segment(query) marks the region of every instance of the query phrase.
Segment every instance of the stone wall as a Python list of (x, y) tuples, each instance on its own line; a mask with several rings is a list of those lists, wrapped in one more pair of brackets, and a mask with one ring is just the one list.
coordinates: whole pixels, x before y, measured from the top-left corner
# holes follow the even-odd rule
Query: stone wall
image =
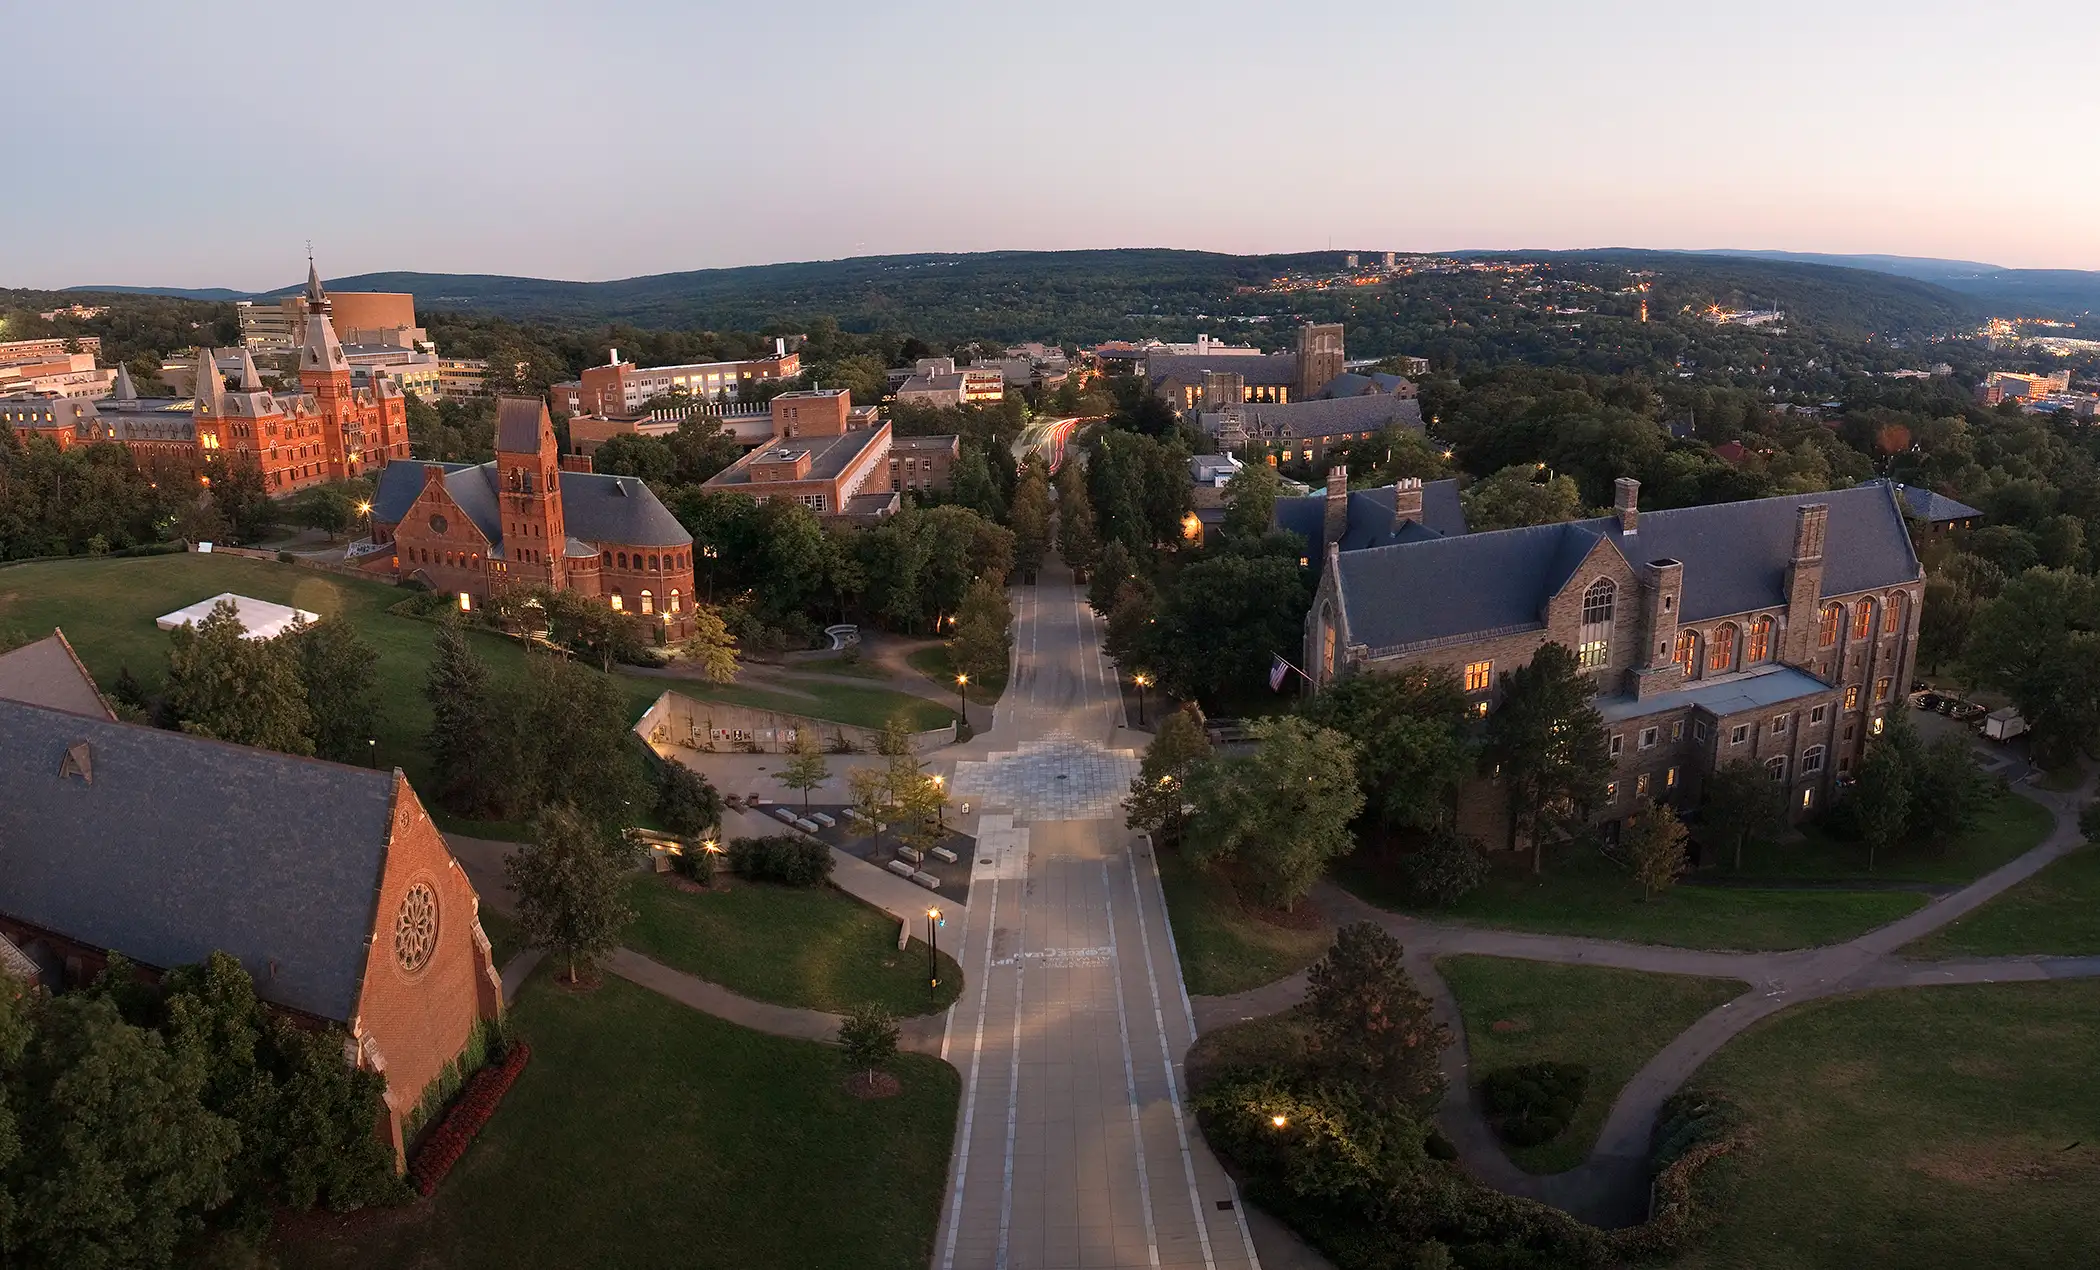
[[(697, 750), (727, 753), (752, 752), (778, 753), (792, 751), (801, 730), (814, 730), (826, 752), (874, 752), (881, 737), (881, 730), (740, 705), (695, 700), (674, 691), (667, 691), (644, 713), (633, 731), (653, 747), (678, 746)], [(912, 735), (913, 751), (923, 753), (954, 743), (957, 729), (953, 723), (942, 728)]]

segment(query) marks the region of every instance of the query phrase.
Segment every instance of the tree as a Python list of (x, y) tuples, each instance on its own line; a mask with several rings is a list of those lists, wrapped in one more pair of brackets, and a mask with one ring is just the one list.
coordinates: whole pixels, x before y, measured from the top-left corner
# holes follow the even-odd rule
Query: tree
[(1031, 577), (1039, 568), (1049, 544), (1049, 491), (1047, 466), (1039, 456), (1032, 456), (1021, 470), (1009, 511), (1009, 525), (1015, 536), (1015, 563), (1024, 578)]
[(185, 732), (300, 755), (312, 754), (311, 718), (292, 647), (281, 640), (249, 640), (232, 601), (222, 599), (202, 623), (186, 624), (171, 632), (166, 701)]
[(1199, 809), (1189, 826), (1186, 849), (1194, 863), (1208, 868), (1229, 860), (1241, 866), (1242, 884), (1262, 903), (1287, 909), (1310, 890), (1331, 860), (1349, 852), (1355, 845), (1347, 827), (1362, 807), (1363, 797), (1357, 786), (1352, 743), (1343, 735), (1292, 715), (1256, 721), (1247, 728), (1257, 750), (1247, 758), (1211, 759), (1197, 768), (1191, 800)]
[(1358, 774), (1367, 794), (1367, 808), (1379, 822), (1390, 827), (1427, 829), (1447, 822), (1454, 810), (1457, 791), (1475, 766), (1467, 698), (1457, 677), (1445, 668), (1410, 667), (1391, 673), (1352, 675), (1330, 684), (1305, 705), (1306, 716), (1357, 741)]
[(1446, 823), (1433, 828), (1421, 845), (1401, 858), (1400, 869), (1411, 897), (1418, 903), (1449, 908), (1479, 887), (1487, 879), (1491, 866), (1475, 840), (1459, 833)]
[(987, 460), (984, 447), (977, 442), (966, 441), (961, 443), (960, 452), (951, 472), (947, 500), (993, 520), (1003, 520), (1007, 513), (1006, 504)]
[(14, 1110), (19, 1151), (0, 1176), (0, 1189), (14, 1201), (14, 1220), (6, 1242), (10, 1265), (105, 1268), (170, 1265), (181, 1240), (200, 1228), (202, 1216), (229, 1198), (227, 1166), (240, 1145), (235, 1123), (207, 1109), (202, 1098), (207, 1066), (195, 1055), (177, 1052), (156, 1032), (125, 1022), (112, 998), (79, 992), (40, 1003), (33, 1030), (6, 1075), (6, 1102)]
[(1860, 765), (1858, 778), (1851, 793), (1855, 817), (1869, 850), (1869, 872), (1873, 871), (1879, 857), (1902, 840), (1909, 822), (1912, 793), (1909, 766), (1901, 748), (1882, 737), (1869, 744)]
[(1591, 703), (1593, 684), (1582, 674), (1574, 654), (1562, 645), (1551, 641), (1540, 648), (1528, 664), (1506, 673), (1502, 683), (1502, 704), (1488, 717), (1482, 758), (1503, 784), (1508, 821), (1508, 846), (1515, 850), (1521, 835), (1529, 835), (1534, 873), (1541, 872), (1544, 838), (1563, 816), (1580, 816), (1600, 796), (1611, 769), (1600, 715)]
[(1688, 834), (1673, 807), (1666, 803), (1657, 803), (1641, 811), (1623, 836), (1622, 845), (1632, 863), (1635, 878), (1642, 885), (1644, 901), (1674, 885), (1688, 868), (1686, 845)]
[(1199, 560), (1181, 569), (1161, 598), (1150, 641), (1160, 682), (1177, 695), (1214, 700), (1264, 684), (1275, 655), (1294, 656), (1302, 641), (1307, 598), (1302, 573), (1294, 557), (1222, 555)]
[(1547, 476), (1542, 465), (1519, 464), (1503, 468), (1463, 491), (1462, 496), (1467, 525), (1473, 532), (1561, 522), (1577, 518), (1582, 512), (1581, 493), (1575, 481), (1566, 475)]
[(654, 484), (665, 484), (673, 477), (678, 465), (677, 457), (668, 443), (662, 439), (636, 434), (620, 434), (606, 439), (592, 455), (592, 471), (609, 474), (632, 476)]
[(776, 778), (784, 787), (802, 792), (804, 811), (808, 810), (810, 792), (827, 781), (831, 773), (814, 728), (798, 728), (793, 756)]
[(849, 802), (855, 812), (869, 825), (875, 849), (880, 852), (882, 827), (890, 819), (893, 809), (892, 786), (887, 769), (856, 766), (848, 772)]
[(493, 810), (508, 797), (503, 767), (504, 743), (496, 730), (498, 707), (488, 667), (469, 645), (461, 620), (450, 614), (438, 624), (433, 657), (427, 672), (423, 691), (432, 711), (432, 723), (424, 744), (432, 760), (432, 776), (439, 800), (454, 810), (470, 814)]
[(343, 483), (332, 482), (303, 491), (294, 499), (290, 510), (296, 523), (323, 532), (331, 542), (356, 522), (358, 514), (352, 490), (346, 489)]
[(1227, 537), (1244, 540), (1258, 540), (1269, 532), (1274, 523), (1274, 506), (1282, 490), (1281, 478), (1266, 462), (1254, 462), (1242, 466), (1228, 481), (1225, 488), (1226, 513), (1222, 528)]
[(1763, 768), (1750, 760), (1738, 760), (1719, 767), (1705, 780), (1701, 807), (1702, 819), (1715, 833), (1717, 842), (1733, 845), (1734, 870), (1741, 872), (1745, 846), (1752, 838), (1762, 840), (1785, 823), (1785, 786), (1773, 781)]
[(1322, 1066), (1352, 1082), (1386, 1105), (1424, 1113), (1434, 1106), (1445, 1086), (1440, 1053), (1450, 1038), (1447, 1030), (1433, 1020), (1431, 1002), (1412, 984), (1404, 963), (1404, 949), (1397, 939), (1375, 923), (1361, 920), (1342, 927), (1327, 955), (1309, 969), (1305, 1009), (1312, 1027), (1311, 1048)]
[(625, 899), (627, 879), (639, 861), (639, 851), (623, 836), (607, 832), (598, 822), (567, 805), (545, 807), (532, 821), (531, 841), (506, 858), (506, 874), (518, 898), (518, 919), (530, 944), (565, 957), (569, 983), (578, 983), (578, 962), (587, 964), (617, 946), (621, 932), (636, 915)]
[(839, 1044), (849, 1066), (862, 1074), (863, 1087), (872, 1088), (877, 1073), (895, 1059), (898, 1049), (900, 1029), (888, 1010), (877, 1004), (864, 1004), (848, 1010), (841, 1021), (838, 1036)]
[[(1944, 852), (1952, 841), (1975, 826), (1990, 791), (1988, 779), (1977, 769), (1972, 749), (1964, 737), (1945, 735), (1912, 754), (1912, 802), (1909, 820), (1930, 848)], [(1910, 729), (1908, 721), (1893, 715), (1888, 725)]]
[(2070, 571), (2034, 569), (2011, 579), (1999, 596), (1980, 607), (1971, 622), (1966, 658), (1984, 684), (2006, 691), (2030, 728), (2037, 760), (2049, 766), (2061, 764), (2100, 735), (2100, 579)]
[(1127, 826), (1169, 842), (1179, 841), (1185, 823), (1190, 774), (1196, 765), (1211, 757), (1212, 750), (1199, 707), (1190, 704), (1160, 719), (1152, 742), (1147, 746), (1138, 775), (1131, 780), (1129, 797), (1124, 802)]
[(537, 656), (530, 660), (522, 691), (501, 697), (499, 730), (518, 741), (512, 788), (525, 813), (564, 803), (601, 824), (623, 827), (633, 824), (635, 815), (653, 802), (654, 791), (647, 786), (639, 743), (631, 731), (626, 694), (610, 677), (586, 665), (553, 656)]
[(1065, 563), (1076, 573), (1083, 574), (1093, 566), (1100, 549), (1091, 502), (1083, 467), (1068, 461), (1057, 476), (1058, 549)]
[(702, 678), (715, 683), (728, 683), (734, 680), (737, 667), (737, 640), (727, 627), (718, 609), (707, 605), (695, 604), (692, 609), (693, 633), (680, 643), (678, 652), (702, 670)]
[(702, 837), (719, 827), (724, 804), (718, 791), (704, 775), (675, 761), (664, 764), (659, 783), (657, 809), (658, 817), (670, 832), (688, 841)]
[(298, 621), (284, 636), (294, 655), (309, 714), (313, 752), (319, 757), (345, 763), (366, 761), (377, 707), (376, 690), (378, 656), (347, 618), (338, 616), (310, 625)]
[(947, 645), (951, 664), (980, 682), (995, 678), (1003, 679), (1008, 667), (1012, 644), (1011, 630), (1012, 614), (1004, 590), (996, 580), (985, 576), (974, 583), (965, 595), (955, 620), (954, 633)]

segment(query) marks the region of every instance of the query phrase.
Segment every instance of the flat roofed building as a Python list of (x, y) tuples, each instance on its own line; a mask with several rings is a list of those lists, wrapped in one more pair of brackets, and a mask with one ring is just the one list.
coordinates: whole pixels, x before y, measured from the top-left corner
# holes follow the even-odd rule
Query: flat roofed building
[(726, 401), (759, 386), (795, 378), (801, 373), (799, 353), (785, 351), (785, 340), (777, 340), (773, 355), (757, 358), (643, 368), (620, 360), (617, 349), (611, 349), (608, 364), (586, 369), (577, 380), (551, 385), (548, 397), (553, 408), (569, 414), (636, 415), (652, 399), (676, 392), (707, 401)]
[(760, 446), (703, 484), (705, 489), (736, 493), (755, 498), (786, 498), (798, 501), (823, 516), (881, 516), (896, 508), (898, 498), (890, 488), (887, 461), (893, 446), (890, 423), (883, 421), (870, 428), (853, 430), (834, 436), (786, 439)]

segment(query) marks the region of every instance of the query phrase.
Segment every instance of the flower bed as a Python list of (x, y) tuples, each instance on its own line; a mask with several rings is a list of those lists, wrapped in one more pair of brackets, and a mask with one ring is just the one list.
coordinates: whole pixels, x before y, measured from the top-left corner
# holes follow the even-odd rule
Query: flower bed
[(410, 1181), (422, 1196), (430, 1196), (465, 1152), (471, 1142), (492, 1115), (530, 1057), (530, 1046), (521, 1041), (510, 1044), (502, 1061), (479, 1070), (447, 1112), (443, 1120), (419, 1146), (410, 1167)]

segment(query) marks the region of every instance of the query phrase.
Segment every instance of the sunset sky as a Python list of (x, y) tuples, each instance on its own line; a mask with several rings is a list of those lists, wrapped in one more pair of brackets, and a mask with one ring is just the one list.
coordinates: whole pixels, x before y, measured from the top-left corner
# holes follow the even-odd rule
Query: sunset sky
[(410, 7), (122, 3), (27, 6), (10, 17), (14, 195), (0, 203), (0, 285), (136, 284), (268, 288), (298, 279), (308, 238), (331, 277), (389, 268), (599, 279), (704, 267), (912, 251), (1163, 246), (1235, 252), (1608, 246), (1773, 248), (1954, 257), (2017, 266), (2100, 269), (2100, 170), (2081, 152), (2100, 116), (2080, 55), (2100, 45), (2100, 5), (2065, 3), (1479, 3), (952, 4), (814, 0), (802, 4), (442, 2)]

